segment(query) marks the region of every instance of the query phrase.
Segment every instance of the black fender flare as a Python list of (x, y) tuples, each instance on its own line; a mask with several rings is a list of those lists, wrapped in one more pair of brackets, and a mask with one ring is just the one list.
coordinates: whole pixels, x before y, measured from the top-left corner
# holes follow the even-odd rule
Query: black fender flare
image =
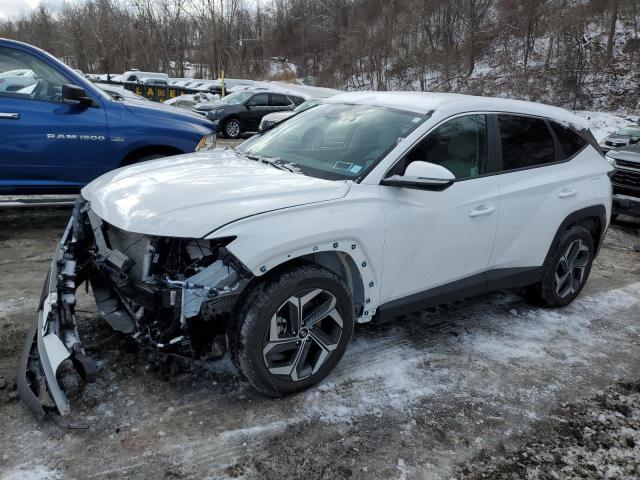
[(594, 258), (596, 257), (602, 244), (602, 240), (607, 230), (607, 218), (606, 209), (603, 204), (597, 204), (576, 211), (568, 215), (559, 226), (545, 258), (545, 263), (550, 256), (554, 253), (559, 243), (562, 234), (571, 226), (583, 220), (591, 218), (597, 218), (600, 223), (600, 238), (594, 238), (596, 248), (595, 251)]

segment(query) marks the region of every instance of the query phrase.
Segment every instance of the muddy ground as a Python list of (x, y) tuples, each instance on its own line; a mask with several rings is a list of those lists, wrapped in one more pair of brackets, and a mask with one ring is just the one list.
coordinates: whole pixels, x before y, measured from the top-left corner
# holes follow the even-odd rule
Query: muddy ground
[[(79, 327), (91, 354), (100, 361), (99, 380), (83, 388), (71, 385), (73, 416), (37, 422), (17, 399), (13, 381), (24, 336), (35, 313), (37, 300), (55, 243), (71, 212), (63, 208), (0, 210), (0, 479), (108, 478), (201, 479), (236, 478), (408, 479), (465, 477), (496, 478), (602, 478), (600, 469), (566, 470), (558, 458), (574, 447), (598, 465), (611, 466), (612, 478), (636, 478), (639, 471), (608, 458), (607, 441), (571, 445), (559, 433), (568, 422), (590, 439), (588, 428), (600, 435), (605, 427), (589, 424), (599, 420), (593, 408), (619, 419), (603, 433), (619, 439), (632, 465), (640, 463), (638, 436), (639, 396), (635, 382), (640, 378), (640, 255), (632, 247), (640, 242), (640, 221), (622, 217), (609, 233), (584, 291), (577, 301), (560, 311), (530, 307), (515, 293), (502, 292), (408, 316), (382, 326), (359, 325), (348, 351), (334, 373), (317, 388), (283, 399), (266, 398), (253, 391), (225, 358), (217, 362), (164, 369), (149, 363), (149, 353), (131, 348), (127, 340), (96, 320), (91, 297), (80, 295)], [(623, 394), (631, 413), (624, 421), (597, 399), (615, 394)], [(522, 452), (539, 455), (542, 462), (522, 461)]]

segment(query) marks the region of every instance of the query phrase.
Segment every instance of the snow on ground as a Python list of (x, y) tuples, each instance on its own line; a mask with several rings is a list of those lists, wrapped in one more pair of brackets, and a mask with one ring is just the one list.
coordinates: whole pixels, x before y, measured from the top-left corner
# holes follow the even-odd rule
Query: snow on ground
[(220, 99), (219, 95), (206, 92), (191, 94), (185, 94), (165, 101), (164, 104), (171, 105), (188, 109), (192, 109), (195, 105), (201, 103), (214, 102)]
[(611, 134), (626, 126), (636, 124), (638, 123), (638, 116), (620, 115), (614, 113), (610, 113), (589, 111), (574, 111), (575, 114), (589, 122), (591, 131), (598, 142), (602, 141), (606, 137)]
[(62, 478), (61, 473), (57, 470), (53, 470), (41, 465), (21, 465), (14, 468), (3, 474), (0, 478), (0, 480), (57, 480)]

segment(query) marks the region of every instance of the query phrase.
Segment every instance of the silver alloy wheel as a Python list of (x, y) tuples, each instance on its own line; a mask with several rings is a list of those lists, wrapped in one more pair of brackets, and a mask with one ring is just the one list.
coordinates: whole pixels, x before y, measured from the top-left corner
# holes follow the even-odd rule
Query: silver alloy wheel
[(560, 298), (564, 298), (571, 294), (575, 293), (580, 287), (584, 279), (586, 270), (589, 260), (589, 249), (585, 242), (580, 239), (575, 239), (568, 247), (563, 255), (559, 260), (556, 267), (555, 276), (555, 285), (556, 293)]
[(338, 346), (342, 334), (343, 320), (336, 308), (337, 301), (334, 295), (325, 289), (316, 288), (302, 291), (288, 298), (277, 310), (271, 319), (263, 343), (263, 358), (266, 366), (271, 374), (284, 376), (294, 381), (302, 380), (317, 372), (327, 360)]
[(231, 120), (226, 123), (225, 128), (227, 135), (231, 137), (235, 137), (239, 135), (240, 133), (240, 125), (238, 121), (236, 120)]

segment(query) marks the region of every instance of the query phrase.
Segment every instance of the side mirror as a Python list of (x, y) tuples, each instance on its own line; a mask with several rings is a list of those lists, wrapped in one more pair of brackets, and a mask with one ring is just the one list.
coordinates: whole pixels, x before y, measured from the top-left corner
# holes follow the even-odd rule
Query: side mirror
[(65, 84), (62, 88), (62, 98), (63, 102), (73, 105), (86, 107), (94, 105), (94, 101), (88, 96), (83, 88), (72, 84)]
[(381, 183), (383, 185), (428, 190), (441, 191), (451, 186), (455, 179), (455, 175), (445, 167), (424, 161), (414, 161), (409, 164), (405, 171), (405, 175), (396, 175), (383, 179)]

